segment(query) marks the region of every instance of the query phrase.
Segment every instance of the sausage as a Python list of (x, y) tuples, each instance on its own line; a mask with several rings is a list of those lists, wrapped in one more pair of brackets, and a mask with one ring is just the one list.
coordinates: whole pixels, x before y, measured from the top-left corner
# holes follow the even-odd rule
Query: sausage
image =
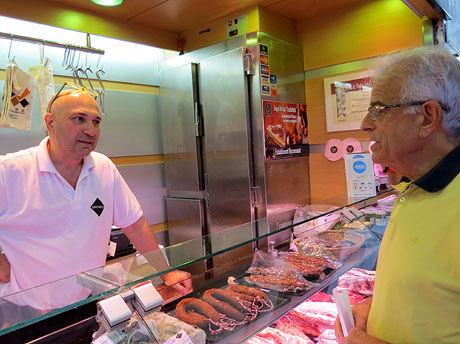
[[(232, 293), (236, 293), (239, 294), (238, 297), (251, 302), (255, 299), (254, 298), (258, 296), (261, 299), (259, 300), (268, 299), (268, 297), (266, 293), (258, 289), (250, 287), (239, 285), (231, 285), (226, 288), (226, 290)], [(241, 294), (245, 295), (247, 296), (241, 296)]]
[(295, 263), (299, 263), (309, 265), (315, 266), (315, 267), (324, 269), (328, 267), (329, 263), (328, 261), (322, 258), (314, 256), (310, 256), (302, 254), (292, 252), (287, 254), (284, 257), (284, 261)]
[(228, 292), (222, 289), (213, 288), (206, 291), (203, 295), (203, 299), (214, 307), (218, 311), (222, 313), (228, 317), (238, 321), (244, 321), (245, 315), (241, 313), (244, 309), (239, 303), (235, 296), (232, 295)]
[(294, 278), (286, 276), (278, 276), (256, 275), (251, 275), (245, 279), (250, 283), (255, 284), (261, 287), (272, 289), (275, 289), (279, 287), (284, 288), (295, 288), (308, 289), (310, 288), (310, 284)]
[(189, 324), (198, 326), (203, 329), (208, 329), (209, 325), (209, 318), (213, 321), (218, 321), (221, 316), (216, 310), (216, 309), (206, 302), (199, 299), (193, 298), (185, 298), (178, 303), (176, 307), (176, 317), (181, 320)]

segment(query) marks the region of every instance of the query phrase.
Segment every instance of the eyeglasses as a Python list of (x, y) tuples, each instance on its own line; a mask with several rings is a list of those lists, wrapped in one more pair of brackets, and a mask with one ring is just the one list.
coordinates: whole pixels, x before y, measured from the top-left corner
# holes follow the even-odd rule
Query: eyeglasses
[[(69, 87), (80, 92), (86, 93), (90, 95), (91, 95), (96, 101), (99, 94), (83, 86), (78, 85), (71, 82), (66, 81), (58, 91), (49, 104), (47, 110), (47, 112), (51, 112), (52, 105), (53, 105), (57, 98), (58, 99), (61, 95), (62, 97), (61, 92), (66, 88), (64, 87)], [(106, 116), (105, 115), (104, 109), (99, 106), (99, 104), (98, 103), (99, 110), (102, 116)]]
[[(400, 107), (405, 106), (409, 106), (422, 105), (428, 101), (416, 101), (416, 102), (400, 104), (390, 105), (376, 105), (368, 107), (368, 111), (370, 115), (372, 120), (375, 121), (379, 119), (381, 115), (381, 113), (380, 112), (387, 109)], [(446, 106), (438, 102), (443, 110), (445, 111), (449, 111), (449, 107)]]

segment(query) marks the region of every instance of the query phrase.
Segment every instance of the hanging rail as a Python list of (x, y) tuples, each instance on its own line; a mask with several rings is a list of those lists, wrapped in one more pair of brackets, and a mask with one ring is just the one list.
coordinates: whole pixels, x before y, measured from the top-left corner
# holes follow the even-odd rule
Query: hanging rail
[[(44, 45), (68, 49), (97, 54), (104, 55), (105, 51), (103, 50), (93, 48), (89, 46), (79, 46), (68, 44), (60, 43), (52, 41), (36, 38), (18, 35), (5, 33), (0, 32), (0, 38), (2, 38), (20, 41), (32, 43), (42, 44)], [(89, 34), (87, 34), (87, 40), (89, 44), (89, 37), (88, 39)]]

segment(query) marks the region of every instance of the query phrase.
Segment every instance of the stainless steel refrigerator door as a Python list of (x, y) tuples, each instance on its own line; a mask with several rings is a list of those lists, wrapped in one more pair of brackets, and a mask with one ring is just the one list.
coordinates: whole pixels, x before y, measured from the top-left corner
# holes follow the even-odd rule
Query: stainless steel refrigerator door
[(197, 121), (198, 123), (197, 102), (196, 65), (192, 63), (173, 69), (167, 70), (161, 73), (160, 80), (160, 104), (162, 131), (165, 173), (165, 185), (168, 192), (177, 190), (183, 192), (198, 191), (203, 188), (200, 185), (200, 166), (197, 153)]
[[(183, 249), (177, 250), (173, 250), (174, 254), (169, 256), (171, 266), (182, 264), (206, 255), (205, 248), (201, 239), (204, 234), (204, 219), (203, 200), (172, 198), (166, 198), (166, 202), (168, 217), (168, 226), (169, 246), (182, 244)], [(187, 268), (186, 270), (193, 273), (202, 273), (204, 270), (205, 262), (199, 262)]]
[[(170, 198), (166, 198), (166, 204), (168, 212), (168, 223), (169, 245), (174, 245), (194, 239), (200, 238), (204, 235), (203, 231), (204, 225), (203, 200), (186, 199)], [(199, 249), (202, 250), (201, 240), (196, 242), (200, 242)], [(200, 251), (200, 254), (205, 253)], [(198, 254), (195, 258), (200, 256)]]
[(244, 62), (245, 48), (243, 47), (201, 60), (199, 68), (200, 101), (202, 106), (204, 124), (205, 178), (207, 205), (208, 231), (212, 233), (251, 221), (253, 214), (251, 191), (251, 159), (249, 147), (251, 139), (249, 117), (247, 76), (245, 75)]

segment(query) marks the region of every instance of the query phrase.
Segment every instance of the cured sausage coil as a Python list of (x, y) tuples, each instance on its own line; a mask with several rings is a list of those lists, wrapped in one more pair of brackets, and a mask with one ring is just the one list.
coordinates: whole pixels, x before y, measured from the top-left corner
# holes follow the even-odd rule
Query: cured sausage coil
[(209, 325), (209, 320), (216, 321), (220, 319), (221, 315), (211, 305), (206, 302), (199, 299), (193, 298), (185, 298), (178, 303), (176, 307), (176, 317), (181, 320), (189, 324), (198, 326), (203, 329), (207, 329)]
[(245, 318), (245, 314), (241, 313), (244, 309), (240, 304), (235, 296), (230, 293), (226, 290), (213, 288), (206, 291), (203, 295), (203, 299), (215, 308), (216, 310), (230, 318), (234, 319), (238, 321), (243, 321)]
[[(266, 293), (258, 289), (241, 285), (231, 285), (224, 289), (232, 293), (236, 293), (240, 295), (237, 296), (240, 297), (245, 300), (250, 301), (252, 302), (257, 295), (261, 299), (259, 300), (268, 299), (268, 297)], [(241, 294), (245, 295), (246, 296), (241, 296)], [(247, 298), (250, 297), (250, 299)]]

